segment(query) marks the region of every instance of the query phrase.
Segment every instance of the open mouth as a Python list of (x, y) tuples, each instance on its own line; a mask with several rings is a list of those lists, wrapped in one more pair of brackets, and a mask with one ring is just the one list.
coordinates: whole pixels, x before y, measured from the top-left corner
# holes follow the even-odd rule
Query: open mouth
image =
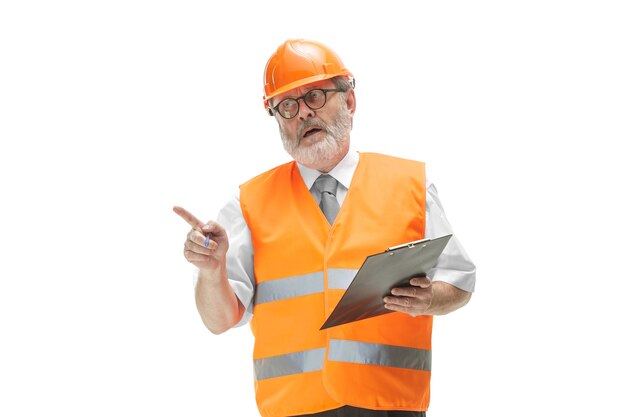
[(311, 128), (304, 133), (303, 138), (305, 138), (321, 131), (321, 129), (317, 128)]

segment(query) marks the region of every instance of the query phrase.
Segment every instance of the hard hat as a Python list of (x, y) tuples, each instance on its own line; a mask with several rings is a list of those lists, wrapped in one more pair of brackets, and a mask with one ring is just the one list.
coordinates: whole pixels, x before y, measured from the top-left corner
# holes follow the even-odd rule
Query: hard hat
[(346, 69), (338, 55), (328, 47), (318, 42), (299, 39), (297, 40), (288, 40), (278, 47), (277, 51), (271, 56), (266, 65), (264, 75), (265, 84), (264, 89), (264, 106), (272, 114), (269, 105), (269, 99), (284, 92), (316, 81), (328, 79), (338, 76), (347, 76), (353, 85), (353, 77), (350, 71)]

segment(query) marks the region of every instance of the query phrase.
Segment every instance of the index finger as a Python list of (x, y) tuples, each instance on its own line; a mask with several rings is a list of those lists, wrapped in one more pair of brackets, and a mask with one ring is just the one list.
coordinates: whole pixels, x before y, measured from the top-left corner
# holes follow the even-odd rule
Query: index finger
[(173, 211), (186, 221), (191, 227), (200, 231), (204, 225), (204, 222), (201, 221), (196, 217), (185, 209), (178, 206), (174, 206)]
[(410, 281), (410, 285), (422, 288), (427, 288), (431, 285), (431, 281), (429, 277), (425, 276), (421, 277), (413, 277)]

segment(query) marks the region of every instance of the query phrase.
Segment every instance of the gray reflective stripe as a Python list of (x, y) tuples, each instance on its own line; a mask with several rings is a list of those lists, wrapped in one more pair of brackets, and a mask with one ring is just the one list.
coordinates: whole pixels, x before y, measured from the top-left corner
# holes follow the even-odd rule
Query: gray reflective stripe
[(431, 371), (431, 351), (427, 350), (389, 345), (331, 339), (329, 347), (328, 359), (334, 361), (376, 365)]
[(322, 293), (324, 289), (323, 272), (317, 272), (308, 274), (262, 282), (257, 285), (255, 303), (260, 304), (295, 297), (318, 293)]
[(358, 270), (348, 269), (328, 269), (328, 289), (347, 289), (349, 285), (357, 274)]
[(321, 370), (323, 365), (326, 348), (319, 348), (310, 350), (281, 355), (260, 359), (254, 360), (255, 379), (260, 380), (277, 377), (301, 373)]

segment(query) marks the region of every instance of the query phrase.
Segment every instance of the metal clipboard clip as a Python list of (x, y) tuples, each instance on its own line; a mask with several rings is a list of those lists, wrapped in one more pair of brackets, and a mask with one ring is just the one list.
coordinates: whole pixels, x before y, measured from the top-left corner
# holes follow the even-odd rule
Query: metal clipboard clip
[(409, 248), (409, 249), (422, 245), (422, 247), (425, 247), (427, 242), (428, 242), (432, 239), (423, 239), (415, 241), (414, 241), (403, 244), (390, 247), (384, 251), (389, 253), (389, 255), (393, 255), (394, 251), (405, 248)]

